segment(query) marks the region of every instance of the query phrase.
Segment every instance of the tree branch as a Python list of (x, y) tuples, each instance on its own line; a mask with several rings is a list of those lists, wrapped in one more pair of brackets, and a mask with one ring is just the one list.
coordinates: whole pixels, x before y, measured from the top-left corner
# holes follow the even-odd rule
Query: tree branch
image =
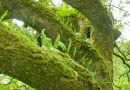
[(86, 90), (84, 89), (91, 90), (99, 90), (99, 88), (88, 71), (80, 65), (76, 63), (69, 57), (67, 55), (60, 52), (54, 51), (47, 51), (41, 48), (22, 35), (22, 34), (15, 30), (10, 29), (9, 27), (1, 23), (0, 24), (0, 64), (1, 62), (0, 68), (0, 72), (18, 79), (19, 80), (25, 83), (38, 90), (52, 90), (50, 89), (58, 90), (62, 89), (63, 90), (68, 90), (66, 89), (72, 90), (76, 90), (77, 88), (81, 90)]
[(113, 5), (108, 5), (106, 6), (111, 6), (116, 8), (120, 10), (125, 12), (126, 13), (130, 16), (130, 13), (127, 11), (123, 9)]
[(114, 55), (120, 58), (123, 62), (123, 64), (125, 64), (130, 70), (130, 68), (129, 64), (126, 63), (124, 58), (114, 52), (113, 53)]
[(118, 86), (113, 83), (114, 86), (118, 88), (120, 89), (118, 90), (121, 90), (121, 87)]
[[(114, 52), (113, 53), (114, 55), (120, 58), (123, 62), (123, 64), (127, 66), (129, 70), (127, 70), (129, 71), (123, 74), (118, 78), (120, 78), (126, 74), (126, 76), (129, 72), (130, 74), (130, 65), (126, 63), (124, 58), (123, 57), (119, 55)], [(129, 77), (128, 80), (129, 82)]]
[(122, 51), (121, 51), (116, 43), (114, 45), (117, 49), (123, 56), (125, 60), (129, 61)]
[[(44, 4), (40, 2), (37, 2), (33, 0), (31, 0), (28, 2), (25, 0), (11, 0), (7, 1), (5, 0), (1, 0), (0, 3), (2, 3), (1, 5), (2, 9), (0, 11), (0, 15), (1, 15), (7, 10), (8, 10), (7, 17), (8, 18), (15, 18), (24, 22), (24, 24), (30, 26), (34, 28), (39, 32), (41, 32), (41, 31), (44, 27), (46, 30), (45, 32), (47, 36), (51, 38), (54, 42), (58, 34), (60, 34), (61, 38), (61, 41), (65, 43), (67, 46), (69, 42), (68, 43), (68, 38), (72, 38), (73, 39), (74, 37), (73, 32), (65, 25), (64, 24), (51, 8), (47, 5)], [(8, 5), (6, 5), (7, 3), (8, 1)], [(11, 7), (8, 7), (9, 6)]]

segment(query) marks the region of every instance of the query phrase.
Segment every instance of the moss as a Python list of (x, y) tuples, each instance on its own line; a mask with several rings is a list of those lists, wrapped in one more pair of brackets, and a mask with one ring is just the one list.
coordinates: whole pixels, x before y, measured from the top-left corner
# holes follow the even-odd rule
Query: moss
[[(24, 82), (24, 83), (28, 84), (34, 88), (40, 90), (46, 89), (47, 90), (51, 90), (52, 88), (58, 90), (63, 90), (70, 89), (68, 90), (75, 89), (73, 90), (78, 89), (82, 90), (86, 88), (93, 89), (100, 89), (92, 78), (91, 74), (84, 68), (70, 59), (70, 57), (65, 54), (58, 52), (46, 51), (35, 44), (18, 32), (9, 28), (5, 25), (1, 23), (0, 24), (0, 52), (0, 63), (2, 64), (0, 67), (0, 73), (4, 73), (13, 77)], [(91, 86), (91, 87), (89, 86), (90, 84)]]

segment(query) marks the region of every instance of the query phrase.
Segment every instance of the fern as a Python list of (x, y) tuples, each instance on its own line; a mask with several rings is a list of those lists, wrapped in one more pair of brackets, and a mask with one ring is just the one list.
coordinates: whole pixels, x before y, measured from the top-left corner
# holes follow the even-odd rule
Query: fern
[(0, 17), (0, 22), (4, 19), (7, 14), (8, 10)]
[(69, 39), (69, 44), (67, 49), (67, 53), (69, 53), (71, 47), (72, 41), (70, 37)]
[(59, 44), (60, 39), (60, 35), (58, 33), (58, 35), (55, 42), (54, 43), (54, 48), (57, 48)]

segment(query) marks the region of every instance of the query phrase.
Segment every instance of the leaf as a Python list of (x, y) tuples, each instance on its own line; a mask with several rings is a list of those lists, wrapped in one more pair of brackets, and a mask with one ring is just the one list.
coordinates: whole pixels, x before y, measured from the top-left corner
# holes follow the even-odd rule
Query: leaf
[(1, 22), (7, 14), (8, 10), (1, 16), (0, 21)]
[(69, 26), (69, 24), (70, 18), (68, 16), (66, 23), (65, 24)]
[(123, 17), (127, 17), (128, 16), (125, 12), (123, 15)]
[(58, 33), (58, 35), (55, 42), (54, 43), (54, 48), (57, 48), (59, 44), (60, 39), (60, 35)]
[(96, 72), (91, 72), (92, 76), (94, 77), (100, 72), (98, 72), (94, 71)]
[(87, 64), (87, 70), (88, 68), (92, 62), (92, 58)]
[(59, 42), (59, 47), (63, 48), (61, 49), (65, 51), (66, 51), (66, 46), (61, 42)]
[(41, 0), (42, 3), (45, 3), (45, 0)]
[(8, 26), (13, 27), (12, 20), (13, 19), (7, 19), (2, 22), (8, 23)]
[(86, 59), (87, 52), (82, 58), (81, 64), (82, 63), (84, 66)]
[(75, 46), (73, 54), (73, 59), (75, 57), (76, 51), (76, 46)]
[(12, 19), (8, 19), (4, 20), (4, 22), (7, 22), (12, 24)]
[(69, 44), (67, 49), (67, 53), (69, 53), (72, 42), (71, 38), (69, 38)]

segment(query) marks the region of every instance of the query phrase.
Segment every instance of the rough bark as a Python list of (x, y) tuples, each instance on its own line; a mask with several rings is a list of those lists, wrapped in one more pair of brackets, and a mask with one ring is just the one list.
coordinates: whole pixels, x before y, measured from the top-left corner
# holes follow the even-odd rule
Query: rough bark
[(3, 73), (13, 77), (29, 85), (38, 90), (78, 90), (76, 89), (83, 90), (99, 90), (99, 88), (95, 82), (94, 81), (90, 73), (84, 68), (78, 64), (74, 62), (71, 58), (64, 54), (60, 52), (51, 51), (47, 51), (41, 48), (22, 35), (18, 32), (1, 23), (0, 24), (0, 65), (0, 73)]

